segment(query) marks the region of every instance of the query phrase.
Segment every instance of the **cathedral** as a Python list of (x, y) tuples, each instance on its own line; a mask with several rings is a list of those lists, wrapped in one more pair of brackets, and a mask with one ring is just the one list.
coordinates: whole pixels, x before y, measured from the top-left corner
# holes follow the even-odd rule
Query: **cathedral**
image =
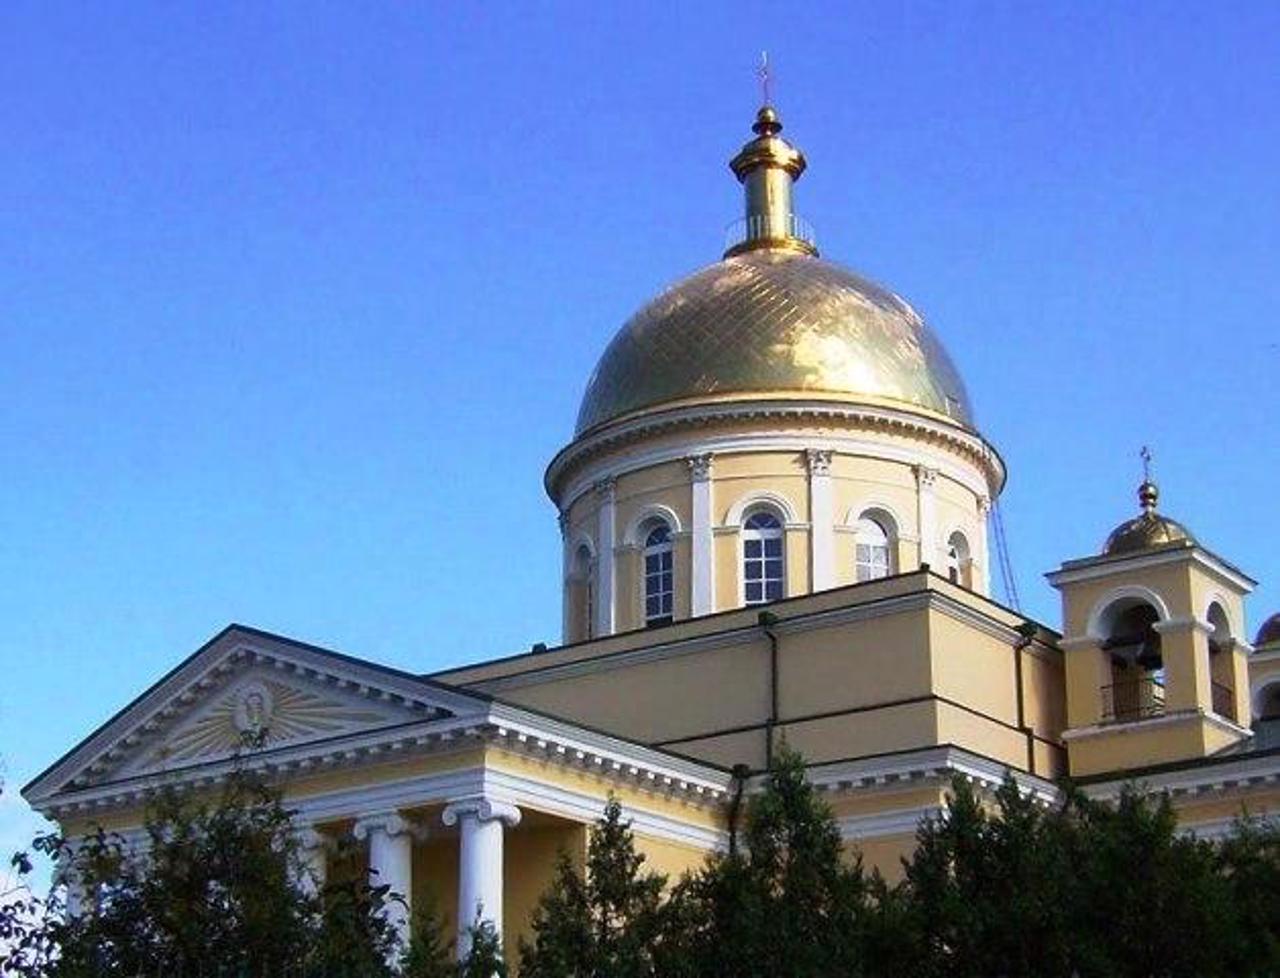
[[(1066, 559), (1047, 576), (1062, 597), (1059, 623), (1040, 623), (990, 598), (992, 569), (1000, 561), (992, 510), (1005, 482), (1006, 462), (976, 427), (966, 387), (938, 337), (905, 299), (822, 257), (791, 201), (807, 162), (767, 104), (729, 166), (746, 200), (723, 257), (660, 293), (621, 326), (587, 382), (572, 440), (550, 461), (544, 477), (562, 532), (563, 643), (422, 676), (236, 624), (221, 631), (30, 783), (23, 796), (74, 841), (100, 825), (141, 846), (148, 794), (163, 783), (209, 790), (243, 764), (278, 785), (294, 815), (309, 869), (300, 886), (323, 882), (337, 839), (356, 839), (372, 872), (408, 899), (390, 911), (403, 929), (410, 906), (430, 900), (457, 927), (484, 915), (515, 946), (562, 850), (581, 863), (593, 823), (611, 796), (620, 800), (649, 866), (675, 877), (726, 844), (734, 800), (755, 790), (780, 743), (797, 750), (836, 817), (848, 849), (893, 878), (921, 820), (941, 811), (954, 776), (989, 790), (1008, 778), (1049, 804), (1066, 776), (1103, 800), (1132, 783), (1171, 796), (1184, 829), (1212, 839), (1241, 814), (1280, 810), (1280, 614), (1247, 641), (1244, 602), (1256, 582), (1162, 511), (1150, 477), (1137, 489), (1137, 510), (1106, 535), (1103, 548)], [(84, 898), (71, 874), (62, 875), (70, 906)]]

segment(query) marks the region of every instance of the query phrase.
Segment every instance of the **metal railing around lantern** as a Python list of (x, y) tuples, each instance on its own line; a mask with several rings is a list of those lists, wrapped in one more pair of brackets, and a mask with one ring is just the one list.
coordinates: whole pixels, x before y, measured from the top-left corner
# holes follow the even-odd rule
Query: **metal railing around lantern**
[(1165, 711), (1165, 690), (1163, 684), (1154, 675), (1128, 680), (1102, 687), (1102, 718), (1104, 722), (1124, 722), (1162, 715)]
[(790, 238), (800, 241), (812, 248), (817, 248), (815, 229), (808, 221), (796, 214), (790, 214), (781, 227), (775, 218), (765, 215), (756, 215), (740, 218), (727, 226), (725, 233), (725, 250), (732, 249), (738, 245), (754, 241), (772, 241)]

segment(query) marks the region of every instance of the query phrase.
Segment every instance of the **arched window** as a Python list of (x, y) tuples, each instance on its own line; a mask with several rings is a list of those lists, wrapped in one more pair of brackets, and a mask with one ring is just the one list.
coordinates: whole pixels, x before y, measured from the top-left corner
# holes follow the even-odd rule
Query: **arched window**
[(670, 529), (665, 523), (659, 522), (650, 528), (645, 538), (643, 555), (644, 561), (644, 581), (645, 621), (648, 626), (667, 624), (673, 620), (673, 550)]
[(1211, 681), (1211, 704), (1214, 714), (1236, 721), (1240, 719), (1236, 716), (1232, 654), (1234, 644), (1230, 622), (1222, 605), (1215, 600), (1210, 606), (1207, 613), (1208, 622), (1213, 630), (1208, 639)]
[(781, 599), (784, 591), (783, 526), (777, 516), (767, 511), (758, 511), (747, 517), (743, 527), (743, 564), (744, 600), (747, 605), (762, 604)]
[(1101, 643), (1102, 650), (1107, 653), (1110, 664), (1110, 684), (1103, 686), (1103, 721), (1128, 722), (1164, 714), (1164, 674), (1161, 635), (1155, 628), (1160, 616), (1153, 606), (1141, 599), (1124, 599), (1109, 608), (1102, 625), (1106, 637)]
[(970, 562), (971, 556), (968, 541), (962, 533), (956, 531), (948, 538), (947, 547), (947, 576), (954, 583), (966, 587), (970, 585), (969, 578)]
[(858, 520), (855, 537), (855, 581), (860, 582), (886, 577), (893, 573), (890, 534), (883, 523), (877, 518), (865, 514)]

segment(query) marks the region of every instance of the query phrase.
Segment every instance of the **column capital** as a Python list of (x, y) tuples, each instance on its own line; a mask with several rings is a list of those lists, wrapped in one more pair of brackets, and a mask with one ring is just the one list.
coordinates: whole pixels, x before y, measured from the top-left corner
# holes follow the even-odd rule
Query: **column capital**
[(807, 449), (805, 454), (808, 470), (811, 476), (829, 476), (833, 450), (817, 449)]
[(353, 826), (352, 832), (357, 841), (363, 841), (369, 837), (371, 833), (380, 832), (391, 839), (401, 835), (420, 836), (423, 829), (397, 812), (389, 811), (370, 814), (360, 817)]
[(1216, 628), (1209, 622), (1193, 615), (1177, 617), (1155, 622), (1151, 626), (1156, 632), (1161, 634), (1185, 631), (1199, 632), (1207, 636), (1212, 636)]
[(445, 808), (441, 817), (443, 823), (447, 826), (455, 826), (462, 818), (473, 817), (480, 822), (499, 820), (509, 827), (514, 827), (521, 821), (521, 811), (511, 803), (481, 796), (452, 800)]
[(914, 469), (918, 483), (921, 488), (931, 488), (935, 485), (939, 473), (937, 469), (922, 465), (916, 465)]
[(985, 495), (978, 495), (976, 499), (977, 513), (981, 516), (986, 516), (989, 512), (991, 508), (991, 498)]
[(570, 527), (570, 518), (567, 512), (562, 511), (558, 513), (557, 521), (562, 538), (567, 538)]
[(617, 481), (616, 477), (611, 476), (598, 480), (593, 483), (593, 489), (597, 497), (605, 501), (613, 501), (616, 491), (616, 487)]
[(710, 480), (712, 472), (713, 456), (710, 452), (687, 456), (685, 460), (689, 468), (692, 482), (704, 482)]
[(1068, 652), (1080, 649), (1095, 649), (1101, 647), (1101, 640), (1090, 635), (1084, 634), (1075, 636), (1065, 637), (1061, 639), (1056, 643), (1061, 650)]

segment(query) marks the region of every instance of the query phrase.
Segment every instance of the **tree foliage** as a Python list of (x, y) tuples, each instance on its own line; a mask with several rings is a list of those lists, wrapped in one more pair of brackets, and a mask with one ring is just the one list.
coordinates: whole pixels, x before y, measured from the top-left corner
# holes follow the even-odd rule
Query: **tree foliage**
[(761, 792), (748, 805), (743, 848), (712, 859), (702, 871), (684, 880), (674, 893), (669, 916), (685, 974), (750, 978), (784, 975), (800, 978), (833, 975), (856, 976), (863, 973), (861, 949), (866, 912), (867, 887), (859, 862), (844, 859), (839, 830), (830, 812), (805, 777), (804, 763), (798, 753), (782, 748)]
[(525, 978), (644, 978), (655, 975), (663, 921), (661, 906), (666, 878), (643, 869), (645, 858), (636, 849), (629, 823), (623, 820), (620, 804), (612, 798), (590, 836), (584, 876), (565, 853), (559, 855), (552, 885), (540, 901), (532, 921), (534, 940), (521, 946), (521, 975)]
[[(563, 855), (533, 917), (532, 941), (521, 943), (521, 978), (809, 978), (813, 976), (974, 978), (1259, 978), (1280, 974), (1280, 830), (1243, 819), (1225, 841), (1211, 844), (1180, 833), (1169, 800), (1128, 791), (1108, 805), (1067, 788), (1059, 805), (1047, 806), (1010, 780), (992, 795), (957, 779), (942, 812), (920, 824), (913, 852), (894, 883), (870, 874), (844, 848), (833, 815), (806, 779), (801, 758), (784, 750), (745, 810), (740, 847), (712, 858), (672, 886), (649, 869), (617, 801), (611, 801), (591, 833), (584, 866)], [(161, 793), (147, 816), (147, 858), (132, 857), (123, 839), (100, 831), (70, 850), (54, 835), (35, 840), (36, 849), (64, 860), (88, 895), (80, 914), (67, 914), (56, 894), (40, 900), (20, 884), (32, 865), (26, 853), (13, 857), (18, 884), (0, 894), (0, 972), (27, 978), (96, 978), (145, 975), (382, 978), (507, 978), (500, 938), (491, 925), (477, 918), (466, 959), (458, 963), (434, 908), (417, 908), (408, 948), (399, 948), (385, 910), (399, 895), (369, 881), (357, 853), (340, 859), (322, 891), (303, 886), (289, 813), (269, 789), (239, 774), (215, 796)]]
[[(43, 900), (21, 885), (0, 896), (0, 973), (28, 978), (92, 978), (164, 975), (179, 978), (262, 976), (266, 978), (453, 978), (504, 975), (496, 933), (484, 932), (465, 962), (455, 962), (437, 916), (428, 910), (417, 916), (408, 947), (403, 949), (387, 915), (389, 904), (403, 898), (361, 871), (333, 873), (320, 891), (304, 884), (305, 867), (299, 857), (291, 815), (274, 792), (250, 775), (237, 771), (215, 796), (161, 791), (149, 806), (145, 827), (147, 845), (140, 856), (122, 837), (100, 830), (72, 847), (54, 835), (37, 838), (35, 848), (54, 858), (86, 896), (78, 912), (70, 912), (56, 890)], [(31, 872), (30, 857), (18, 853), (12, 862), (20, 877)], [(340, 851), (337, 865), (356, 866), (360, 861)]]

